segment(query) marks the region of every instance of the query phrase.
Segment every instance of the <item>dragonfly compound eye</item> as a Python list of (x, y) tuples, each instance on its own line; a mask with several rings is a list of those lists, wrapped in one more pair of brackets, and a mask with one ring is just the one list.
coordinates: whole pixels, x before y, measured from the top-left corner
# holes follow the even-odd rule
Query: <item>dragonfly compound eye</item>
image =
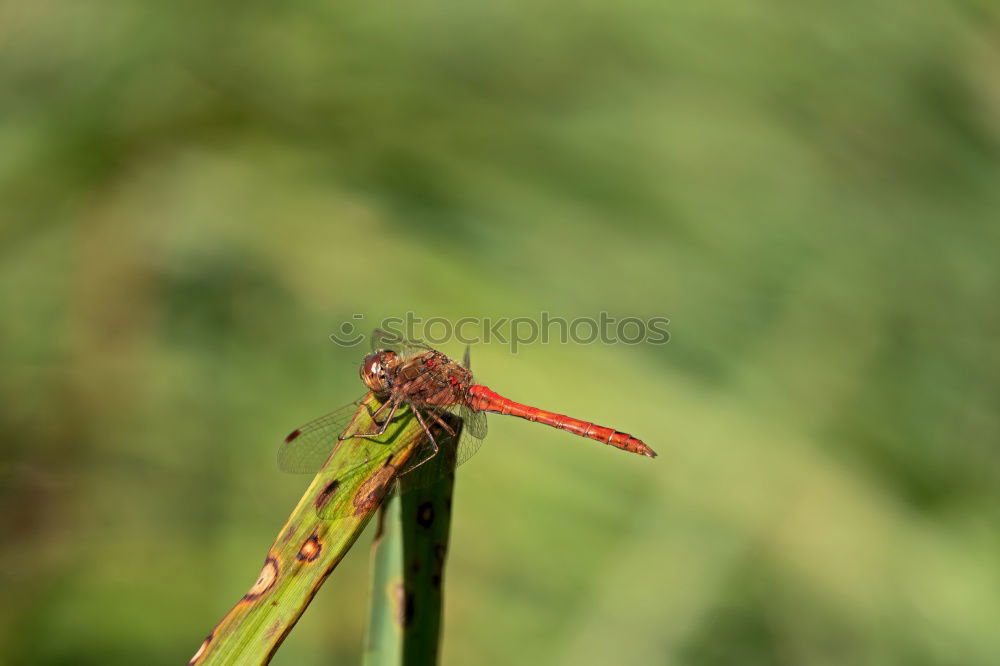
[(367, 356), (360, 367), (360, 377), (367, 387), (376, 394), (383, 394), (388, 393), (391, 385), (391, 375), (398, 362), (398, 356), (393, 351), (383, 350)]

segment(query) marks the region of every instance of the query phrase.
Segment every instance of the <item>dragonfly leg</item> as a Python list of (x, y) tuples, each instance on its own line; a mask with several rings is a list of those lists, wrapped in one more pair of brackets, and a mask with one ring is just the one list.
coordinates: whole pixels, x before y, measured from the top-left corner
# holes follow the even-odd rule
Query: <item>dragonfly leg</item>
[(419, 423), (423, 428), (429, 439), (432, 448), (432, 452), (407, 470), (405, 470), (409, 473), (438, 454), (439, 450), (438, 444), (434, 438), (432, 433), (425, 422), (418, 409), (417, 409), (411, 405), (411, 410), (417, 418)]
[[(389, 414), (385, 421), (382, 422), (380, 428), (375, 433), (360, 433), (352, 435), (348, 438), (358, 437), (369, 438), (374, 438), (382, 435), (392, 420), (398, 407), (400, 400), (393, 400)], [(339, 439), (345, 439), (342, 435)], [(382, 403), (384, 405), (389, 403)]]
[(443, 419), (442, 419), (440, 415), (435, 412), (431, 412), (431, 415), (435, 420), (451, 437), (455, 437), (456, 433), (452, 427)]
[(378, 423), (376, 418), (379, 413), (391, 402), (391, 400), (387, 400), (380, 405), (374, 412), (370, 412), (370, 418), (374, 421), (372, 422)]

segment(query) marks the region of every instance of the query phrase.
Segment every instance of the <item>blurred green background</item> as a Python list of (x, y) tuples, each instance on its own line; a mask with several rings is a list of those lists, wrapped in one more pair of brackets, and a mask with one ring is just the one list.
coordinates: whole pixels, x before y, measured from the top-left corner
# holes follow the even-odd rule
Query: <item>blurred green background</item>
[[(208, 631), (255, 580), (267, 547), (308, 481), (276, 470), (275, 446), (290, 429), (361, 394), (356, 368), (364, 350), (336, 347), (326, 336), (358, 312), (372, 325), (386, 316), (561, 316), (670, 317), (668, 345), (529, 345), (516, 355), (497, 343), (473, 349), (477, 378), (511, 397), (632, 431), (660, 451), (654, 462), (511, 418), (492, 417), (489, 444), (460, 471), (448, 583), (444, 664), (965, 665), (1000, 664), (1000, 384), (997, 251), (1000, 190), (1000, 9), (988, 0), (825, 4), (593, 2), (165, 3), (58, 1), (0, 3), (0, 360), (0, 505), (0, 662), (10, 664), (175, 664), (187, 661)], [(357, 663), (366, 611), (369, 529), (275, 657), (275, 664)]]

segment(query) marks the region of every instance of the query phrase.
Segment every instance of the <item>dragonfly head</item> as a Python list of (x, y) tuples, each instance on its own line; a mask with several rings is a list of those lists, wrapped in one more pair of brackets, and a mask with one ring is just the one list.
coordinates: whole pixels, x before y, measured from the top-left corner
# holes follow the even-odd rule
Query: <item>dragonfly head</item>
[(385, 395), (390, 391), (393, 373), (399, 362), (398, 354), (390, 350), (380, 350), (366, 357), (360, 367), (360, 377), (368, 388), (377, 395)]

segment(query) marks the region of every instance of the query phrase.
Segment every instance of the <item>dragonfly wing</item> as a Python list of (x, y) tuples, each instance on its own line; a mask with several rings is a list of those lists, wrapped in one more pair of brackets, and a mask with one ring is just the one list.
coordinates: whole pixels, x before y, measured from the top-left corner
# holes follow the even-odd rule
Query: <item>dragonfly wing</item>
[(371, 348), (373, 352), (388, 349), (396, 351), (406, 358), (422, 352), (430, 351), (434, 351), (433, 348), (419, 341), (405, 339), (401, 335), (378, 328), (373, 331), (371, 338)]
[(459, 406), (458, 410), (459, 414), (463, 421), (465, 433), (473, 438), (481, 440), (486, 437), (488, 430), (486, 415), (483, 411), (476, 411), (463, 404)]
[[(353, 487), (366, 479), (373, 480), (385, 476), (385, 483), (377, 483), (372, 485), (373, 492), (377, 494), (377, 502), (381, 500), (398, 486), (395, 469), (387, 466), (384, 459), (374, 457), (367, 462), (358, 465), (342, 473), (337, 475), (337, 486)], [(342, 499), (338, 501), (328, 501), (317, 509), (317, 515), (324, 520), (335, 521), (353, 514), (357, 508), (350, 499)], [(354, 438), (344, 442), (363, 447), (371, 446), (370, 441), (362, 438)]]
[[(357, 514), (359, 492), (366, 495), (365, 502), (379, 502), (397, 485), (396, 478), (400, 469), (404, 469), (424, 440), (423, 431), (408, 427), (414, 418), (408, 409), (393, 410), (390, 403), (380, 403), (369, 394), (359, 405), (349, 405), (346, 409), (354, 408), (354, 418), (322, 418), (304, 427), (307, 431), (291, 439), (292, 443), (301, 438), (317, 438), (325, 443), (320, 449), (325, 452), (333, 446), (333, 451), (320, 463), (324, 489), (316, 499), (317, 512), (320, 518), (334, 521)], [(373, 435), (383, 430), (386, 435), (373, 438), (363, 435)], [(385, 424), (386, 428), (380, 428), (379, 423)]]
[(407, 465), (400, 474), (400, 482), (403, 492), (425, 487), (435, 482), (471, 458), (479, 449), (486, 432), (486, 422), (484, 413), (474, 411), (463, 406), (458, 408), (462, 420), (457, 442), (440, 424), (439, 419), (447, 423), (453, 430), (460, 424), (453, 409), (448, 407), (425, 407), (419, 408), (424, 421), (432, 430), (438, 446), (437, 456), (444, 456), (443, 463), (432, 464), (431, 458), (435, 456), (433, 446), (426, 440), (410, 459)]
[(475, 411), (464, 405), (460, 405), (458, 411), (463, 423), (463, 430), (456, 454), (456, 466), (464, 464), (479, 450), (487, 433), (487, 420), (484, 412)]
[(355, 416), (361, 401), (360, 399), (340, 408), (332, 411), (294, 430), (286, 436), (278, 450), (277, 459), (279, 469), (292, 473), (315, 473), (323, 466), (337, 442), (341, 434), (347, 427)]
[(399, 480), (399, 489), (404, 492), (427, 487), (439, 480), (455, 469), (457, 456), (457, 440), (440, 424), (443, 420), (460, 438), (464, 435), (459, 431), (455, 430), (459, 425), (455, 416), (448, 408), (437, 406), (426, 406), (418, 408), (424, 422), (432, 430), (437, 447), (436, 454), (433, 445), (426, 439), (410, 458), (400, 473)]
[[(458, 406), (458, 412), (463, 422), (463, 435), (458, 447), (456, 465), (461, 465), (473, 456), (478, 450), (487, 434), (487, 422), (485, 413), (471, 409), (463, 404)], [(471, 370), (471, 346), (467, 345), (464, 353), (463, 364), (465, 368)]]

